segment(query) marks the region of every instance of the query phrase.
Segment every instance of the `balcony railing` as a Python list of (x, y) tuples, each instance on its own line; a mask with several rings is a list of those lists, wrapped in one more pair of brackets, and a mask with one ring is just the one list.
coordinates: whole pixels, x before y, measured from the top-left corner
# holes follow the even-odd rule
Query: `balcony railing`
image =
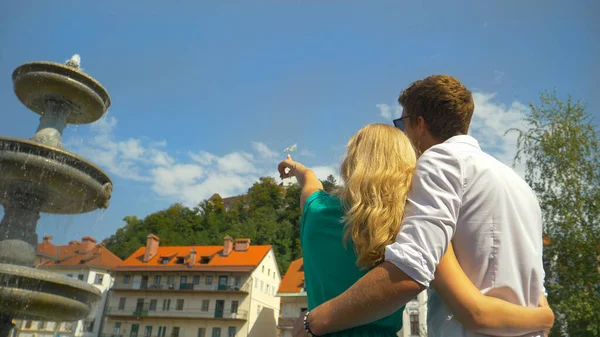
[(211, 285), (189, 283), (173, 284), (155, 284), (141, 285), (137, 288), (130, 284), (122, 284), (116, 285), (111, 289), (115, 290), (150, 291), (154, 290), (161, 291), (184, 291), (227, 292), (242, 292), (249, 293), (252, 284), (251, 280), (245, 283), (238, 285), (234, 285), (230, 284), (226, 285), (211, 284)]
[(181, 318), (212, 319), (246, 320), (248, 315), (247, 311), (239, 309), (235, 311), (214, 309), (214, 307), (209, 310), (202, 310), (202, 308), (196, 308), (177, 310), (173, 307), (168, 310), (150, 310), (146, 307), (141, 309), (137, 308), (126, 307), (120, 310), (118, 307), (106, 307), (106, 316), (117, 316), (124, 317), (128, 316), (143, 317)]
[(296, 318), (279, 318), (278, 325), (279, 328), (292, 328), (295, 322)]

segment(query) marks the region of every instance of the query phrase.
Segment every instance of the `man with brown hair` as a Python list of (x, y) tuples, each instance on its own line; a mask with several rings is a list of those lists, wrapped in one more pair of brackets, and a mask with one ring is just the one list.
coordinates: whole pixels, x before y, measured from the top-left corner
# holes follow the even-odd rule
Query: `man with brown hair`
[[(431, 285), (438, 264), (452, 241), (459, 263), (469, 278), (484, 294), (525, 306), (535, 306), (544, 301), (543, 291), (544, 273), (542, 263), (542, 224), (540, 207), (533, 191), (514, 171), (481, 150), (477, 141), (467, 134), (474, 109), (474, 102), (470, 91), (453, 76), (436, 75), (414, 82), (402, 94), (398, 101), (403, 107), (403, 115), (393, 123), (405, 132), (420, 155), (414, 175), (401, 228), (394, 242), (386, 247), (385, 262), (372, 270), (341, 295), (303, 314), (296, 323), (293, 336), (320, 336), (365, 324), (390, 315)], [(430, 336), (478, 336), (462, 325), (435, 291), (430, 290), (428, 305), (428, 327)], [(514, 335), (515, 331), (496, 329), (484, 332), (504, 336)], [(544, 332), (537, 332), (530, 336), (542, 336)]]

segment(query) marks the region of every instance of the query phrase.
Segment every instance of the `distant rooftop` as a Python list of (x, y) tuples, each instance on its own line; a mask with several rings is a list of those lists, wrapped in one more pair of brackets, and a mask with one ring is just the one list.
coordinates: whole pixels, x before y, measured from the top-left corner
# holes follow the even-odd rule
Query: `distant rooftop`
[(278, 290), (278, 294), (289, 293), (299, 293), (304, 292), (304, 280), (303, 259), (301, 258), (291, 262), (291, 263), (286, 273), (281, 282)]
[(44, 236), (43, 241), (37, 245), (36, 255), (42, 259), (42, 263), (38, 266), (43, 268), (62, 267), (96, 267), (110, 269), (114, 269), (123, 262), (120, 258), (107, 249), (102, 243), (97, 244), (95, 239), (89, 236), (82, 237), (81, 241), (71, 240), (68, 245), (56, 245), (52, 244), (52, 236)]

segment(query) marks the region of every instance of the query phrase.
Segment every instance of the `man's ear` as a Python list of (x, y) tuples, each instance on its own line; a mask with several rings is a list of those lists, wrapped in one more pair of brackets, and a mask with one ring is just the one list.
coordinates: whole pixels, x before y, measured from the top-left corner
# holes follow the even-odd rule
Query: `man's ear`
[(428, 128), (427, 127), (427, 123), (422, 116), (418, 116), (416, 121), (416, 125), (419, 132), (419, 133), (423, 134), (423, 133), (427, 132)]

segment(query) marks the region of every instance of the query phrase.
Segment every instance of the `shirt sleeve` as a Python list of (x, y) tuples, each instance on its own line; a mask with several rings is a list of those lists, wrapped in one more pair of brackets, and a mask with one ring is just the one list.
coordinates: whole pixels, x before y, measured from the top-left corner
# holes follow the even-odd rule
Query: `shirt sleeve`
[(434, 278), (435, 269), (446, 251), (455, 231), (464, 188), (464, 181), (460, 159), (443, 146), (436, 146), (423, 153), (419, 159), (413, 178), (411, 189), (409, 193), (403, 221), (395, 242), (387, 246), (385, 250), (385, 260), (392, 263), (417, 282), (427, 287)]

